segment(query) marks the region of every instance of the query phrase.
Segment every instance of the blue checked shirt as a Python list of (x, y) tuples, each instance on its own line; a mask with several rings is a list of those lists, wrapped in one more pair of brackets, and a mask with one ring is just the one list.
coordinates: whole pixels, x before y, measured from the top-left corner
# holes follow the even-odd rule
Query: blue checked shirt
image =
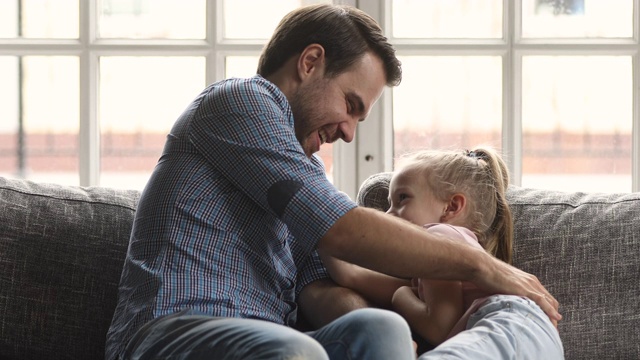
[(188, 308), (215, 316), (253, 318), (289, 325), (296, 321), (296, 297), (302, 288), (311, 282), (328, 276), (314, 249), (320, 239), (337, 220), (356, 205), (327, 180), (322, 162), (317, 157), (307, 158), (295, 135), (292, 113), (285, 96), (276, 86), (259, 76), (247, 79), (229, 79), (211, 85), (202, 92), (178, 119), (167, 138), (163, 153), (141, 197), (136, 214), (120, 284), (118, 303), (107, 339), (107, 360), (122, 352), (128, 341), (141, 326), (152, 319)]

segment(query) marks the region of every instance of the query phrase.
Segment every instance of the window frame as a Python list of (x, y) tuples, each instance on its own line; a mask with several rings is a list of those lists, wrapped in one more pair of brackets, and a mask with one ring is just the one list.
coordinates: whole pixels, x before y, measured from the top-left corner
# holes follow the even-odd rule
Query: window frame
[[(503, 0), (503, 39), (436, 40), (414, 39), (393, 39), (390, 34), (391, 0), (334, 0), (334, 3), (357, 6), (378, 20), (400, 55), (493, 55), (502, 57), (502, 142), (505, 155), (515, 185), (520, 185), (522, 178), (522, 108), (521, 103), (522, 57), (533, 54), (558, 55), (590, 54), (595, 55), (627, 55), (632, 57), (633, 88), (632, 163), (632, 192), (640, 191), (640, 91), (640, 44), (639, 27), (640, 19), (639, 0), (633, 0), (633, 37), (629, 39), (521, 39), (521, 5), (519, 1)], [(17, 56), (40, 55), (69, 55), (79, 57), (80, 85), (79, 174), (81, 186), (98, 186), (100, 178), (100, 132), (98, 120), (99, 57), (110, 55), (156, 56), (161, 55), (186, 56), (203, 56), (206, 60), (206, 84), (225, 78), (225, 55), (259, 55), (264, 45), (263, 40), (235, 40), (223, 39), (222, 0), (206, 0), (206, 37), (201, 40), (133, 40), (97, 39), (96, 26), (98, 17), (97, 0), (79, 0), (79, 39), (0, 39), (0, 55)], [(393, 156), (392, 89), (387, 88), (371, 111), (369, 118), (358, 126), (358, 134), (352, 143), (337, 142), (334, 146), (334, 184), (355, 199), (360, 184), (374, 173), (393, 170)]]

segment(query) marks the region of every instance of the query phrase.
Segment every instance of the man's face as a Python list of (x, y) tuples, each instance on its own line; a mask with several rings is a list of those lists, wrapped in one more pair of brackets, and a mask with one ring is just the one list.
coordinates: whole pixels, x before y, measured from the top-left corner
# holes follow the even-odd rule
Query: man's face
[(367, 53), (347, 71), (333, 78), (325, 78), (322, 72), (302, 83), (295, 93), (289, 100), (295, 121), (295, 128), (296, 136), (308, 157), (320, 150), (320, 146), (325, 143), (331, 143), (339, 139), (349, 142), (353, 140), (358, 122), (365, 119), (371, 108), (380, 96), (386, 83), (382, 62), (379, 58), (371, 54)]

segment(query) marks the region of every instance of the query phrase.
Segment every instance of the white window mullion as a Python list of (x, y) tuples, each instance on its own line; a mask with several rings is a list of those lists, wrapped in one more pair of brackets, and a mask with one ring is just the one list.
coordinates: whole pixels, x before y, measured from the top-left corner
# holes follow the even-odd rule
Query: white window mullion
[(505, 94), (503, 96), (503, 105), (504, 113), (502, 138), (503, 150), (503, 156), (507, 161), (511, 177), (511, 183), (518, 186), (522, 185), (522, 169), (523, 165), (522, 142), (522, 55), (511, 48), (507, 56), (504, 57), (504, 74), (507, 79), (503, 80)]
[[(391, 89), (386, 89), (380, 100), (381, 105), (380, 114), (381, 118), (379, 128), (381, 132), (379, 139), (382, 146), (378, 155), (380, 158), (380, 166), (376, 172), (385, 171), (392, 171), (394, 162), (394, 138), (393, 115), (393, 93)], [(384, 13), (380, 17), (380, 23), (388, 38), (391, 38), (391, 5), (389, 1), (384, 1), (377, 6)], [(360, 184), (367, 178), (361, 176)], [(373, 174), (364, 174), (368, 177)]]
[(81, 51), (79, 64), (80, 94), (79, 155), (80, 186), (94, 186), (99, 185), (100, 171), (100, 131), (97, 114), (98, 90), (98, 60), (91, 50), (91, 45), (95, 41), (96, 5), (94, 1), (80, 1), (80, 43)]
[(209, 45), (210, 51), (206, 59), (206, 85), (210, 84), (224, 77), (224, 58), (220, 58), (219, 52), (217, 51), (218, 43), (222, 39), (223, 29), (223, 0), (207, 0), (207, 12), (206, 19), (207, 23), (206, 28), (206, 41)]
[(519, 4), (515, 4), (509, 0), (503, 0), (503, 35), (506, 47), (506, 52), (503, 56), (503, 103), (502, 152), (503, 156), (506, 160), (511, 177), (511, 183), (520, 186), (522, 182), (522, 165), (523, 161), (522, 152), (522, 92), (521, 88), (522, 70), (521, 56), (514, 51), (514, 43), (520, 39), (521, 25), (521, 13), (519, 9)]
[(633, 119), (632, 132), (632, 175), (632, 191), (636, 192), (640, 191), (640, 89), (640, 29), (640, 0), (634, 0), (633, 29), (633, 37), (636, 46), (636, 50), (632, 60), (633, 88), (632, 92), (633, 104), (632, 115)]
[[(392, 90), (386, 87), (383, 93), (372, 109), (367, 120), (358, 127), (359, 134), (354, 158), (357, 166), (357, 173), (350, 177), (356, 181), (352, 186), (356, 195), (359, 186), (370, 176), (379, 172), (393, 170), (387, 165), (392, 164), (393, 154), (392, 111)], [(391, 38), (390, 27), (390, 4), (386, 1), (358, 1), (361, 9), (372, 16), (380, 25), (388, 38)], [(385, 134), (386, 130), (390, 134)]]
[[(640, 191), (640, 92), (638, 88), (640, 85), (640, 52), (637, 52), (633, 57), (632, 65), (633, 69), (633, 93), (633, 105), (632, 146), (632, 190), (630, 191), (636, 192)], [(636, 41), (639, 39), (636, 35)]]
[(97, 64), (98, 60), (90, 51), (86, 50), (82, 52), (80, 60), (80, 122), (79, 145), (80, 151), (79, 156), (80, 186), (92, 186), (99, 185), (100, 171), (100, 130), (97, 115), (97, 95), (98, 81), (97, 77), (98, 68)]
[[(386, 166), (392, 162), (393, 150), (393, 135), (389, 129), (391, 122), (391, 90), (386, 88), (381, 97), (371, 110), (367, 120), (359, 124), (355, 138), (351, 144), (340, 142), (334, 143), (333, 152), (334, 159), (333, 180), (335, 186), (348, 194), (352, 199), (356, 198), (359, 185), (369, 176), (375, 173), (391, 169)], [(357, 6), (370, 15), (386, 30), (384, 17), (389, 13), (384, 9), (386, 0), (376, 0), (374, 1), (358, 1)], [(335, 1), (339, 3), (353, 5), (353, 2), (345, 1)], [(390, 134), (383, 134), (387, 130)]]

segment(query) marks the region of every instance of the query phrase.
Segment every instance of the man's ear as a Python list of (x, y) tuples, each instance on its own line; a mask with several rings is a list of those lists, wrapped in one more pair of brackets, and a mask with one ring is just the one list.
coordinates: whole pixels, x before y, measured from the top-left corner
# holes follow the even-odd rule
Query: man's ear
[(298, 59), (297, 67), (299, 76), (302, 81), (306, 79), (314, 74), (318, 73), (322, 74), (324, 72), (325, 56), (325, 50), (321, 45), (317, 44), (310, 44), (304, 49)]
[(455, 193), (450, 199), (441, 217), (440, 222), (446, 223), (449, 222), (462, 214), (464, 209), (466, 208), (466, 197), (460, 193)]

